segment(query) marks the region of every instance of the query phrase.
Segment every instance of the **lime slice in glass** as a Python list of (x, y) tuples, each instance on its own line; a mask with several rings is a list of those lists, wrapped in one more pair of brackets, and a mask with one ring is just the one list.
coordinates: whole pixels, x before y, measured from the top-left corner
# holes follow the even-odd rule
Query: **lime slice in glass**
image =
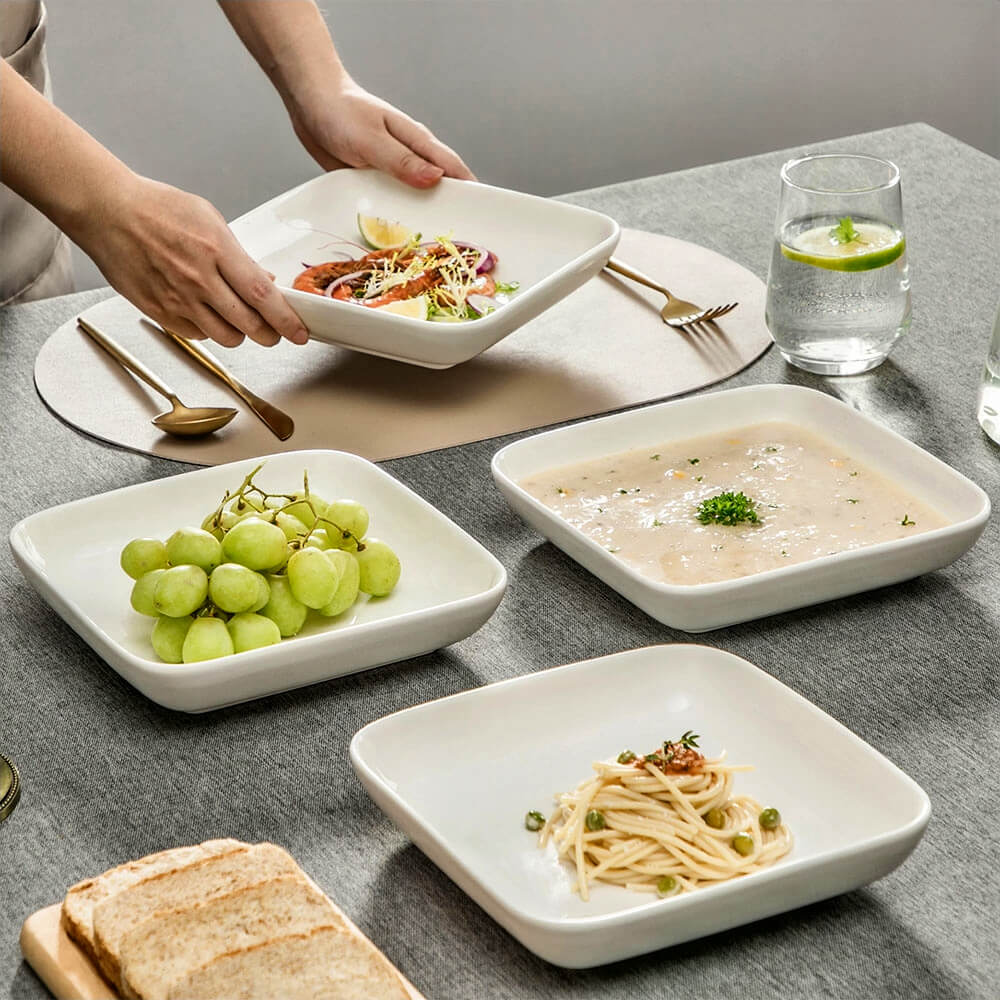
[(376, 308), (376, 311), (380, 311), (425, 321), (428, 317), (428, 300), (426, 294), (416, 297), (393, 302)]
[(382, 218), (363, 214), (359, 212), (357, 216), (358, 228), (366, 244), (374, 250), (383, 250), (404, 245), (411, 241), (414, 235), (408, 228), (399, 222), (392, 221)]
[(878, 223), (859, 222), (853, 225), (858, 238), (846, 243), (839, 243), (831, 234), (831, 225), (823, 225), (806, 230), (794, 237), (793, 245), (781, 244), (781, 252), (788, 259), (824, 269), (855, 272), (881, 268), (897, 260), (905, 251), (905, 240), (899, 232), (889, 226)]

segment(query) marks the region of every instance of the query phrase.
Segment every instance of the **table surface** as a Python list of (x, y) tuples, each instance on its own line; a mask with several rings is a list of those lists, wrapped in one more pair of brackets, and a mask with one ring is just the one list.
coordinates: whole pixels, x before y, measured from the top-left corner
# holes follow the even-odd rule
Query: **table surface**
[[(17, 930), (27, 914), (62, 897), (68, 885), (130, 858), (168, 846), (228, 835), (283, 843), (431, 1000), (541, 997), (610, 998), (992, 997), (1000, 969), (997, 946), (1000, 719), (999, 517), (992, 520), (976, 548), (956, 565), (908, 583), (700, 636), (697, 640), (744, 656), (793, 688), (887, 755), (927, 790), (935, 812), (923, 841), (902, 868), (868, 888), (715, 936), (596, 970), (567, 972), (536, 959), (482, 912), (384, 818), (354, 778), (347, 756), (349, 739), (366, 723), (403, 707), (547, 667), (641, 646), (689, 639), (647, 617), (521, 523), (493, 488), (488, 460), (512, 436), (393, 461), (384, 466), (486, 545), (509, 568), (510, 587), (497, 615), (472, 638), (430, 655), (208, 715), (191, 717), (159, 709), (128, 686), (69, 629), (20, 576), (5, 545), (0, 558), (0, 744), (20, 766), (23, 802), (0, 830), (0, 996), (42, 997), (46, 991), (18, 955)], [(816, 387), (875, 417), (980, 483), (996, 502), (1000, 493), (1000, 452), (980, 431), (974, 416), (976, 390), (997, 300), (1000, 163), (926, 125), (910, 125), (807, 147), (873, 152), (901, 166), (913, 280), (914, 324), (889, 361), (865, 376), (827, 380), (791, 369), (774, 350), (726, 386), (776, 382)], [(105, 289), (0, 311), (0, 442), (3, 533), (24, 515), (64, 502), (185, 470), (173, 463), (108, 447), (72, 432), (48, 412), (33, 391), (32, 362), (42, 342), (58, 325), (108, 293)], [(628, 226), (677, 236), (715, 248), (765, 277), (780, 166), (790, 153), (780, 152), (574, 194), (566, 200), (607, 212)]]

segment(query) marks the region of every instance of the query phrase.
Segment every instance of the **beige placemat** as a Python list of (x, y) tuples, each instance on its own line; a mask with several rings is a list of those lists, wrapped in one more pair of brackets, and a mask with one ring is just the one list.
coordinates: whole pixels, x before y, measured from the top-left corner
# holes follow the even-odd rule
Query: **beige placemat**
[(679, 294), (702, 305), (738, 300), (741, 306), (713, 327), (690, 333), (669, 328), (658, 318), (663, 296), (605, 272), (482, 355), (450, 370), (429, 370), (315, 343), (298, 348), (285, 342), (269, 350), (248, 342), (235, 351), (210, 346), (237, 377), (294, 418), (296, 433), (282, 443), (225, 388), (177, 348), (139, 322), (140, 314), (122, 297), (105, 300), (82, 315), (137, 355), (191, 406), (236, 405), (240, 414), (216, 435), (196, 440), (166, 437), (149, 421), (168, 404), (123, 370), (70, 322), (59, 328), (43, 346), (36, 360), (35, 379), (39, 394), (54, 412), (81, 431), (118, 445), (170, 459), (208, 466), (274, 452), (316, 448), (346, 450), (375, 461), (404, 456), (605, 412), (698, 389), (731, 376), (760, 356), (772, 342), (764, 322), (764, 284), (742, 266), (706, 248), (664, 236), (625, 229), (616, 256), (664, 282)]

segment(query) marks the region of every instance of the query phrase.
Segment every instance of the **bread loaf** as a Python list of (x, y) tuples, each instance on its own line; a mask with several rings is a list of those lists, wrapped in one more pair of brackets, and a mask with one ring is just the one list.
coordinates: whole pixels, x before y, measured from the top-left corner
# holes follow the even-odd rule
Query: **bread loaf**
[(299, 1000), (409, 1000), (397, 971), (367, 941), (355, 932), (338, 928), (321, 928), (306, 934), (279, 938), (220, 956), (182, 978), (169, 989), (167, 1000)]
[(229, 952), (264, 943), (276, 938), (309, 932), (320, 927), (345, 927), (343, 920), (324, 895), (298, 874), (283, 876), (190, 906), (158, 911), (153, 916), (136, 926), (122, 938), (119, 951), (121, 971), (121, 993), (129, 1000), (166, 1000), (169, 988), (186, 974)]
[(264, 843), (252, 846), (243, 845), (237, 850), (196, 861), (183, 867), (156, 875), (134, 884), (99, 903), (93, 913), (94, 946), (99, 967), (112, 984), (119, 986), (121, 978), (119, 955), (121, 942), (126, 934), (159, 910), (193, 905), (207, 898), (224, 894), (280, 876), (299, 873), (298, 865), (288, 853), (273, 844)]
[(165, 850), (119, 866), (97, 877), (85, 880), (70, 888), (63, 903), (61, 918), (63, 926), (70, 937), (76, 941), (93, 960), (97, 961), (94, 937), (93, 918), (94, 909), (102, 901), (149, 876), (171, 871), (198, 860), (244, 846), (238, 840), (220, 839), (196, 845)]

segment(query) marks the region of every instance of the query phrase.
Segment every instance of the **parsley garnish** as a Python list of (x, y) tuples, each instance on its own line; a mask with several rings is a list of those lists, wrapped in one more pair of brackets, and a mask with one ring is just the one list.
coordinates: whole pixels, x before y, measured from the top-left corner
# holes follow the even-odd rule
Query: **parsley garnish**
[(688, 748), (697, 748), (700, 736), (689, 729), (677, 740), (670, 740), (664, 741), (664, 747), (673, 746), (678, 746)]
[(699, 475), (695, 477), (695, 481), (700, 482), (704, 479), (704, 475)]
[(913, 526), (917, 523), (909, 518), (908, 514), (904, 514), (904, 518), (900, 522), (901, 526)]
[(688, 463), (692, 465), (696, 465), (700, 462), (700, 458), (688, 458)]
[(650, 456), (650, 460), (655, 461), (659, 461), (661, 457), (659, 453), (657, 453)]
[(630, 750), (624, 750), (617, 756), (617, 762), (621, 764), (626, 764), (634, 762), (636, 759), (635, 753)]
[(742, 491), (738, 493), (727, 491), (702, 501), (696, 510), (696, 517), (702, 524), (715, 523), (732, 526), (744, 522), (757, 523), (759, 519), (755, 507), (755, 501), (745, 495)]
[(857, 499), (853, 498), (846, 498), (846, 502), (853, 504), (857, 504), (859, 502)]
[(842, 245), (854, 242), (864, 243), (864, 241), (854, 227), (853, 219), (849, 216), (839, 218), (838, 225), (830, 229), (829, 233), (830, 237), (838, 243)]
[(771, 453), (776, 452), (780, 449), (774, 446), (768, 446), (764, 449), (766, 453), (767, 452)]
[(556, 491), (559, 495), (564, 496), (566, 495), (566, 490), (560, 486), (556, 486), (558, 487), (555, 487)]
[(653, 528), (654, 527), (658, 527), (663, 526), (663, 522), (659, 521), (658, 519), (654, 519), (652, 523)]
[(858, 471), (853, 471), (849, 473), (850, 478), (851, 477), (855, 477), (859, 475)]

